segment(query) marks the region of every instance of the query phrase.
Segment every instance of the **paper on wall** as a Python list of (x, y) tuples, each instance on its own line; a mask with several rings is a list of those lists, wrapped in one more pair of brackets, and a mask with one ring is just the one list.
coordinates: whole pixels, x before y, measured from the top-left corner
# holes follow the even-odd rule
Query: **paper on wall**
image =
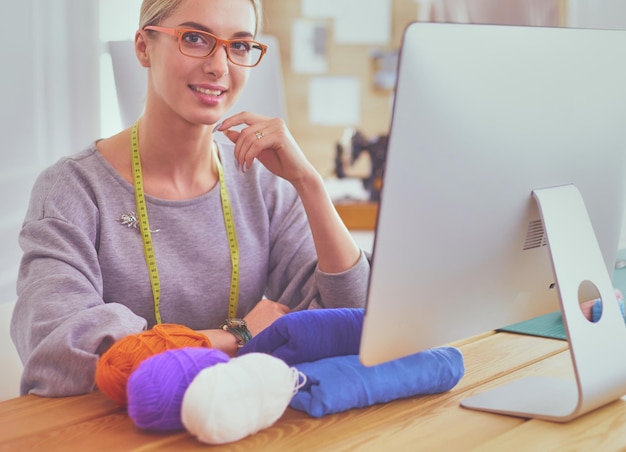
[(390, 42), (392, 33), (391, 29), (392, 25), (391, 12), (391, 0), (368, 0), (366, 8), (361, 0), (340, 0), (339, 2), (344, 9), (335, 19), (334, 34), (334, 38), (337, 43), (344, 44), (378, 44), (383, 45)]
[(334, 41), (340, 44), (387, 44), (391, 39), (391, 17), (392, 7), (391, 0), (367, 0), (367, 5), (361, 0), (302, 0), (302, 14), (307, 17), (320, 18), (330, 18), (334, 20)]
[(334, 18), (339, 14), (340, 6), (338, 0), (302, 0), (301, 8), (302, 16), (316, 18)]
[(357, 77), (347, 76), (329, 76), (325, 77), (314, 77), (309, 80), (309, 120), (313, 124), (332, 126), (357, 126), (360, 122), (361, 118), (360, 111), (361, 106), (360, 89), (360, 82)]
[(292, 25), (291, 56), (292, 69), (294, 73), (303, 73), (318, 74), (327, 72), (328, 68), (328, 64), (326, 56), (326, 24), (318, 20), (302, 19), (295, 19)]

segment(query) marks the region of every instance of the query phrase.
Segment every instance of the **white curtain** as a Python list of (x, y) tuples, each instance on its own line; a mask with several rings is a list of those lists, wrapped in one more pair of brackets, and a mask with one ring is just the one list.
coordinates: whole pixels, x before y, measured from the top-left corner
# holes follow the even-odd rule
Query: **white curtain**
[(420, 21), (471, 23), (515, 25), (550, 26), (559, 26), (559, 16), (558, 0), (418, 0)]
[(3, 6), (3, 24), (0, 28), (0, 59), (3, 65), (0, 87), (0, 131), (3, 145), (0, 150), (0, 303), (14, 299), (17, 268), (21, 253), (17, 244), (17, 237), (25, 212), (34, 178), (43, 168), (64, 155), (77, 152), (99, 135), (98, 66), (100, 51), (98, 32), (97, 2), (89, 0), (19, 0)]
[(75, 153), (99, 136), (99, 63), (101, 47), (98, 35), (99, 25), (98, 6), (96, 2), (81, 0), (35, 0), (38, 6), (35, 13), (39, 31), (37, 40), (42, 44), (35, 56), (36, 83), (45, 91), (37, 100), (36, 105), (39, 115), (42, 137), (45, 141), (39, 144), (44, 148), (43, 154), (47, 163), (69, 153)]

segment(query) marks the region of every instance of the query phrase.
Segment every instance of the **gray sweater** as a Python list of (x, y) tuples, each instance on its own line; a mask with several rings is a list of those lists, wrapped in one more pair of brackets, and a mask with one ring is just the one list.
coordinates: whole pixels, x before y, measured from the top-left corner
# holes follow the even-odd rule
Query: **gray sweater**
[[(18, 299), (11, 324), (11, 335), (24, 364), (21, 392), (47, 396), (61, 396), (85, 393), (93, 390), (97, 358), (117, 340), (155, 325), (152, 293), (139, 229), (120, 224), (121, 215), (136, 211), (133, 186), (121, 177), (98, 152), (94, 144), (83, 152), (61, 160), (43, 172), (35, 183), (19, 240), (23, 251), (17, 286)], [(257, 162), (244, 175), (235, 169), (231, 146), (222, 144), (220, 150), (237, 233), (240, 257), (240, 284), (238, 316), (244, 317), (263, 296), (284, 304), (293, 310), (342, 307), (363, 307), (366, 297), (369, 263), (364, 254), (353, 268), (341, 274), (325, 274), (317, 268), (316, 254), (306, 216), (297, 193), (287, 181), (273, 175)], [(227, 317), (231, 264), (218, 186), (207, 194), (186, 201), (169, 201), (146, 196), (150, 227), (159, 231), (152, 234), (161, 285), (160, 309), (163, 323), (183, 324), (193, 329), (217, 328)]]

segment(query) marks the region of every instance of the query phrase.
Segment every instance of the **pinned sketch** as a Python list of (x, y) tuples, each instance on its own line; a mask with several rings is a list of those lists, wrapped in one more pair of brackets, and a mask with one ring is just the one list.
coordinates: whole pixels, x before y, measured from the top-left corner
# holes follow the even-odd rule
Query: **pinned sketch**
[(374, 86), (379, 89), (387, 90), (391, 90), (395, 87), (397, 76), (397, 69), (399, 57), (399, 52), (396, 50), (374, 50), (371, 54), (375, 69), (374, 76)]
[(292, 28), (291, 55), (292, 69), (294, 73), (322, 74), (328, 71), (326, 43), (327, 28), (325, 23), (319, 20), (301, 19), (293, 21)]
[(314, 18), (335, 18), (341, 11), (342, 7), (337, 0), (302, 0), (301, 8), (302, 16)]
[(359, 79), (357, 77), (345, 76), (314, 77), (309, 82), (309, 120), (313, 124), (332, 126), (357, 126), (361, 120), (361, 98), (360, 94), (361, 88)]

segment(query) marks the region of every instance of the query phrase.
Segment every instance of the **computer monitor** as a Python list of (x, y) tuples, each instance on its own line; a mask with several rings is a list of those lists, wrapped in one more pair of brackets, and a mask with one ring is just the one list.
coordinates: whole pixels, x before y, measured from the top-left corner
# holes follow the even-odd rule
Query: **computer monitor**
[[(626, 394), (626, 360), (617, 360), (601, 348), (626, 346), (626, 331), (610, 281), (619, 243), (624, 200), (626, 133), (626, 31), (416, 22), (407, 27), (401, 48), (391, 127), (380, 201), (360, 353), (364, 365), (374, 365), (561, 309), (576, 370), (576, 383), (525, 381), (511, 395), (496, 394), (508, 407), (470, 407), (508, 414), (565, 421)], [(603, 316), (596, 324), (585, 320), (578, 303), (597, 297), (603, 300)], [(539, 399), (535, 408), (527, 403), (531, 398)]]

